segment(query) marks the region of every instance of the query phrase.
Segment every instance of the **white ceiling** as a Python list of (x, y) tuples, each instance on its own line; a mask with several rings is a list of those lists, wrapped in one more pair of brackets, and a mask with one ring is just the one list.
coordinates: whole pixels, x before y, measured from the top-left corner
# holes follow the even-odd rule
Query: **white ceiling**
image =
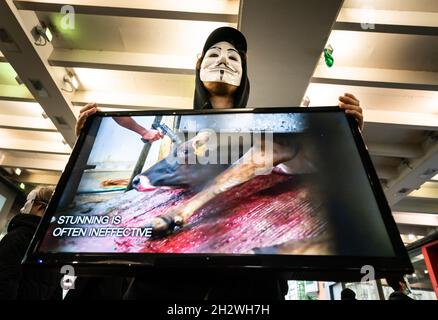
[(38, 103), (33, 102), (29, 102), (11, 101), (6, 100), (1, 102), (1, 110), (0, 114), (3, 115), (28, 116), (33, 117), (40, 117), (44, 111)]
[(80, 68), (74, 68), (74, 71), (80, 81), (80, 91), (110, 91), (114, 88), (118, 88), (121, 92), (132, 93), (140, 93), (166, 96), (179, 96), (192, 97), (194, 90), (194, 77), (191, 75), (174, 75), (155, 73), (120, 71), (98, 69)]
[(188, 56), (194, 59), (202, 50), (203, 42), (214, 29), (224, 25), (237, 26), (234, 24), (226, 24), (219, 22), (173, 20), (106, 16), (76, 14), (75, 19), (75, 32), (68, 31), (64, 32), (59, 26), (59, 14), (53, 13), (39, 12), (37, 15), (40, 20), (54, 25), (56, 29), (53, 44), (54, 48), (112, 51), (149, 53)]
[[(239, 1), (235, 0), (211, 0), (207, 1), (203, 0), (162, 0), (158, 1), (154, 0), (144, 0), (128, 3), (124, 0), (110, 0), (90, 2), (89, 0), (70, 0), (69, 4), (74, 6), (77, 11), (96, 11), (95, 14), (105, 14), (105, 11), (111, 8), (115, 8), (123, 12), (127, 9), (134, 12), (130, 15), (135, 15), (144, 10), (153, 10), (179, 12), (187, 12), (219, 14), (237, 14), (239, 7)], [(22, 9), (26, 9), (53, 10), (58, 8), (59, 1), (55, 0), (28, 0), (26, 1), (15, 1), (16, 6)]]
[(406, 11), (415, 11), (434, 12), (438, 12), (437, 4), (435, 0), (414, 0), (416, 1), (408, 0), (350, 0), (345, 0), (343, 7), (346, 8), (360, 8), (364, 7), (376, 10)]

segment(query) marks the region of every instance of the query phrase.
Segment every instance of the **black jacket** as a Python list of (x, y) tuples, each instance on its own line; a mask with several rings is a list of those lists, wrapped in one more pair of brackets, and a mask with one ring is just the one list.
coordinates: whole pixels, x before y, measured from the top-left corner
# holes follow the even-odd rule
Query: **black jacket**
[(33, 300), (50, 299), (55, 297), (60, 283), (60, 277), (53, 271), (39, 269), (31, 270), (31, 269), (23, 271), (21, 264), (23, 258), (39, 223), (41, 218), (37, 216), (28, 214), (17, 214), (10, 222), (8, 226), (8, 232), (0, 242), (0, 300), (11, 299), (31, 299)]
[(404, 301), (415, 300), (403, 293), (398, 291), (394, 291), (396, 292), (391, 293), (388, 300), (399, 301)]
[(283, 280), (278, 273), (265, 271), (251, 271), (215, 270), (192, 270), (183, 268), (178, 270), (174, 269), (151, 272), (145, 271), (144, 275), (136, 277), (124, 297), (127, 300), (151, 300), (172, 301), (181, 300), (192, 301), (207, 300), (211, 301), (256, 300), (283, 300), (288, 290), (287, 281)]

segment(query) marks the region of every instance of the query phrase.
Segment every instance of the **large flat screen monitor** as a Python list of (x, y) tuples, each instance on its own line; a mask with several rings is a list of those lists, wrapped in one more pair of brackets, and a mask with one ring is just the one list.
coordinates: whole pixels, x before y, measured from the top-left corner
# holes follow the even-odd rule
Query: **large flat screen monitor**
[(67, 264), (97, 270), (111, 267), (122, 270), (152, 268), (248, 269), (253, 268), (281, 270), (296, 278), (327, 279), (360, 277), (364, 266), (371, 266), (377, 276), (411, 272), (412, 268), (378, 179), (356, 123), (337, 108), (284, 108), (195, 111), (113, 112), (99, 113), (89, 118), (78, 140), (28, 252), (26, 264), (60, 266)]

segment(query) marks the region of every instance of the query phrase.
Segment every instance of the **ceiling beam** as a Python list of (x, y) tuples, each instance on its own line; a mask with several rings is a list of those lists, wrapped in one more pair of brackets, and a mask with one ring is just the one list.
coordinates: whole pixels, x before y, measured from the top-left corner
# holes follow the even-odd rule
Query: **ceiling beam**
[(173, 74), (182, 74), (195, 75), (195, 57), (190, 57), (155, 54), (149, 54), (126, 52), (115, 52), (103, 51), (81, 50), (54, 49), (49, 58), (49, 64), (53, 66), (74, 68), (72, 67), (101, 69), (131, 71), (150, 72)]
[(140, 94), (135, 94), (115, 92), (100, 92), (80, 91), (76, 91), (71, 99), (74, 106), (82, 106), (90, 102), (96, 102), (99, 106), (107, 108), (134, 109), (144, 110), (147, 108), (156, 109), (160, 108), (175, 109), (191, 109), (193, 105), (193, 97), (164, 96)]
[(332, 78), (316, 77), (312, 77), (311, 80), (312, 83), (318, 83), (339, 85), (360, 86), (368, 87), (387, 88), (397, 89), (412, 90), (417, 90), (438, 91), (438, 84), (426, 84), (410, 83), (406, 83), (394, 81), (386, 81), (364, 80), (357, 80), (345, 78)]
[(53, 173), (47, 172), (43, 173), (27, 172), (23, 172), (19, 177), (19, 181), (25, 183), (31, 184), (46, 185), (56, 185), (58, 182), (60, 177), (60, 173)]
[(392, 144), (378, 143), (372, 142), (374, 143), (367, 143), (367, 147), (370, 154), (374, 156), (394, 157), (399, 158), (416, 158), (420, 157), (423, 153), (422, 148), (416, 145), (402, 144)]
[(323, 1), (315, 0), (301, 1), (279, 0), (270, 1), (260, 0), (241, 0), (239, 23), (239, 28), (246, 36), (248, 43), (248, 73), (251, 80), (251, 93), (248, 103), (248, 107), (285, 106), (298, 106), (301, 102), (311, 77), (320, 57), (342, 4), (343, 0), (329, 0)]
[(333, 30), (351, 31), (360, 32), (388, 33), (392, 34), (415, 35), (438, 36), (438, 27), (415, 26), (403, 25), (379, 24), (375, 24), (370, 28), (364, 28), (363, 23), (357, 22), (336, 22), (334, 25)]
[(316, 69), (310, 83), (319, 83), (340, 85), (359, 86), (383, 88), (419, 90), (438, 91), (438, 73), (434, 72), (386, 69), (335, 66), (328, 68), (323, 65), (319, 65)]
[(29, 102), (34, 102), (35, 100), (31, 93), (29, 91), (26, 86), (22, 85), (8, 85), (0, 84), (0, 100), (18, 101)]
[(429, 226), (438, 226), (438, 213), (436, 214), (431, 214), (407, 212), (392, 212), (393, 216), (397, 224), (403, 224), (416, 225)]
[(424, 182), (430, 180), (438, 171), (438, 135), (436, 136), (430, 136), (424, 145), (425, 153), (422, 157), (401, 164), (398, 170), (400, 173), (396, 179), (388, 181), (385, 193), (390, 204), (391, 205), (395, 204), (414, 190), (418, 189)]
[(20, 116), (0, 114), (0, 128), (12, 129), (27, 130), (38, 131), (57, 132), (56, 128), (50, 120), (39, 117)]
[(393, 211), (406, 212), (416, 212), (430, 214), (438, 214), (438, 199), (432, 199), (416, 198), (408, 196), (392, 206)]
[(434, 179), (430, 179), (429, 181), (424, 183), (422, 186), (422, 187), (435, 189), (438, 190), (438, 182), (435, 178), (435, 181)]
[(417, 190), (415, 190), (409, 194), (410, 197), (419, 198), (421, 198), (438, 199), (438, 182), (426, 182)]
[(64, 146), (60, 143), (56, 143), (43, 141), (32, 141), (21, 139), (9, 139), (6, 141), (0, 141), (0, 150), (22, 151), (29, 152), (49, 153), (54, 154), (70, 154), (70, 150)]
[[(411, 224), (404, 224), (398, 223), (397, 226), (403, 242), (405, 245), (410, 244), (415, 242), (420, 239), (417, 237), (425, 237), (437, 231), (438, 231), (438, 227), (434, 226), (427, 226)], [(410, 234), (414, 235), (414, 238), (410, 238), (409, 236)]]
[(361, 105), (366, 111), (370, 110), (412, 113), (408, 116), (412, 117), (416, 114), (421, 117), (421, 113), (425, 116), (432, 115), (436, 115), (438, 94), (438, 91), (412, 90), (407, 90), (356, 86), (315, 83), (310, 83), (306, 92), (306, 96), (310, 99), (310, 106), (320, 106), (337, 105), (339, 96), (347, 92), (354, 93), (359, 100)]
[(391, 125), (391, 127), (394, 127), (406, 129), (424, 130), (431, 131), (438, 131), (438, 114), (417, 113), (413, 112), (403, 112), (382, 110), (368, 109), (364, 109), (365, 129), (366, 131), (366, 123), (373, 123), (385, 125)]
[(16, 130), (4, 129), (0, 129), (0, 135), (3, 139), (0, 139), (0, 149), (3, 150), (22, 151), (61, 154), (70, 154), (71, 148), (63, 143), (60, 135), (55, 132), (37, 132)]
[(376, 166), (375, 168), (379, 179), (385, 180), (393, 179), (397, 177), (398, 173), (397, 169), (389, 166)]
[(0, 49), (17, 74), (52, 121), (67, 143), (72, 147), (76, 139), (74, 130), (76, 119), (71, 109), (71, 104), (58, 87), (57, 82), (51, 72), (50, 67), (45, 58), (40, 55), (38, 50), (48, 52), (52, 44), (47, 43), (45, 47), (40, 48), (35, 45), (31, 31), (25, 25), (38, 25), (39, 21), (34, 12), (26, 12), (26, 24), (22, 19), (12, 0), (0, 1), (0, 28), (9, 35), (10, 41), (6, 42), (0, 41)]
[[(398, 30), (402, 30), (408, 34), (413, 34), (414, 30), (410, 30), (407, 28), (423, 27), (430, 28), (434, 28), (438, 27), (438, 12), (426, 11), (422, 11), (412, 8), (414, 10), (398, 10), (394, 5), (393, 0), (387, 9), (378, 9), (376, 6), (377, 2), (372, 3), (372, 8), (366, 8), (365, 6), (361, 8), (348, 8), (344, 6), (341, 10), (334, 28), (337, 28), (338, 23), (350, 23), (363, 24), (364, 30), (371, 31), (379, 31), (381, 27), (385, 27), (385, 25), (400, 27), (402, 28)], [(395, 33), (401, 33), (399, 31)]]
[[(46, 158), (38, 158), (35, 153), (33, 153), (34, 157), (27, 157), (19, 156), (21, 157), (12, 156), (6, 152), (2, 152), (3, 155), (0, 155), (0, 166), (5, 167), (26, 169), (30, 169), (48, 171), (56, 171), (60, 172), (63, 171), (68, 160), (68, 155), (64, 156), (56, 155), (51, 159), (46, 156)], [(60, 159), (65, 158), (62, 160)]]
[[(68, 4), (74, 6), (75, 14), (102, 15), (109, 16), (130, 17), (141, 18), (160, 19), (183, 20), (206, 21), (233, 23), (237, 23), (237, 14), (205, 12), (194, 12), (171, 10), (158, 10), (147, 8), (147, 2), (142, 4), (143, 1), (134, 2), (118, 1), (115, 5), (114, 1), (110, 2), (105, 2), (105, 5), (98, 5), (97, 2), (93, 4), (88, 1), (69, 0)], [(50, 12), (61, 12), (61, 8), (67, 3), (62, 2), (46, 1), (25, 1), (17, 0), (13, 2), (19, 10), (26, 10)]]

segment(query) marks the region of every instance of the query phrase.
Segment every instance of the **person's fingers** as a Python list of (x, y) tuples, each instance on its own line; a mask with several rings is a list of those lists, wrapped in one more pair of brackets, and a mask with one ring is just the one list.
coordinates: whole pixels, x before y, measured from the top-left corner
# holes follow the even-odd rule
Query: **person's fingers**
[(359, 128), (362, 130), (363, 128), (363, 117), (362, 113), (359, 112), (354, 110), (346, 110), (345, 112), (348, 114), (353, 116), (358, 123)]
[(84, 112), (80, 115), (80, 117), (85, 123), (86, 118), (87, 118), (91, 115), (97, 112), (98, 110), (97, 108), (94, 108), (90, 109)]
[(79, 136), (80, 132), (82, 129), (85, 121), (85, 117), (79, 117), (75, 127), (75, 130), (76, 136)]
[(83, 125), (88, 115), (89, 117), (90, 113), (93, 113), (97, 111), (97, 109), (96, 104), (87, 104), (86, 106), (81, 109), (79, 114), (78, 121), (76, 127), (81, 126)]
[(345, 93), (344, 96), (346, 96), (356, 100), (359, 101), (353, 94), (349, 93)]
[(363, 115), (360, 113), (356, 111), (349, 111), (348, 113), (352, 115), (356, 120), (359, 127), (361, 130), (363, 127)]
[(353, 116), (358, 123), (359, 127), (362, 131), (364, 123), (363, 116), (363, 110), (360, 106), (360, 102), (353, 94), (349, 93), (345, 93), (344, 96), (340, 96), (339, 99), (339, 108), (343, 109), (346, 113)]
[(151, 130), (151, 132), (149, 132), (145, 135), (142, 137), (145, 139), (150, 143), (151, 143), (160, 139), (164, 136), (163, 135), (161, 132), (157, 131)]
[(346, 113), (349, 114), (353, 115), (356, 119), (360, 119), (360, 121), (363, 117), (363, 115), (361, 113), (354, 110), (350, 110), (352, 109), (348, 110), (345, 110)]
[(356, 99), (354, 99), (350, 97), (344, 96), (340, 96), (339, 99), (339, 101), (343, 102), (343, 103), (355, 105), (360, 105), (360, 102)]
[(151, 141), (152, 142), (156, 141), (162, 138), (158, 135), (155, 135)]
[(360, 106), (351, 104), (348, 104), (341, 102), (338, 104), (339, 108), (340, 108), (344, 110), (353, 110), (358, 112), (361, 113), (363, 112), (362, 108)]
[(153, 137), (154, 141), (162, 138), (163, 136), (163, 134), (159, 131), (155, 131), (153, 135)]
[(80, 114), (81, 114), (93, 108), (95, 108), (99, 106), (95, 103), (89, 103), (87, 104), (82, 108), (80, 110)]
[(78, 137), (84, 125), (87, 118), (98, 111), (98, 108), (96, 107), (92, 107), (80, 113), (78, 120), (76, 124), (76, 134)]

